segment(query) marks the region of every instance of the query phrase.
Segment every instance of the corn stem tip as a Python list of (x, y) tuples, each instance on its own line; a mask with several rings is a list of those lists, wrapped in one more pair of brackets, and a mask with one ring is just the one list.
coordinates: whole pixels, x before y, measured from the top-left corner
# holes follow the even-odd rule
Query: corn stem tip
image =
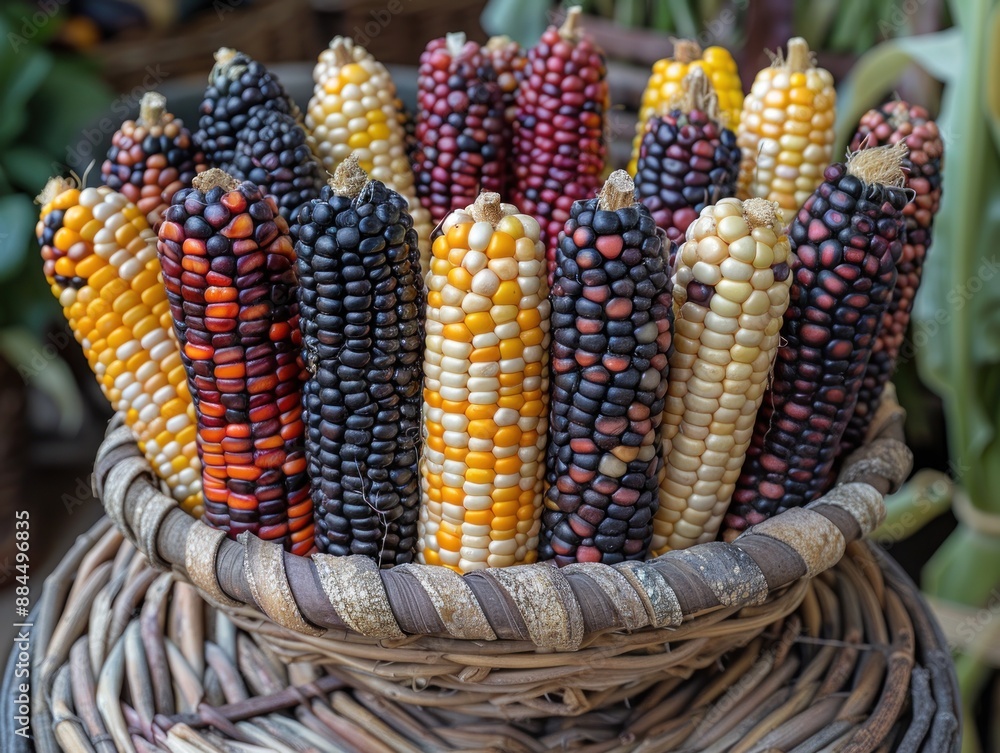
[(780, 209), (778, 203), (761, 197), (753, 197), (743, 201), (743, 216), (751, 230), (758, 227), (769, 227), (775, 230), (780, 224)]
[(792, 37), (787, 44), (787, 55), (785, 59), (785, 66), (792, 72), (804, 72), (813, 65), (813, 56), (806, 40), (802, 37)]
[(453, 58), (460, 56), (467, 40), (466, 34), (460, 31), (458, 32), (450, 32), (445, 35), (446, 44), (449, 55)]
[(698, 42), (694, 40), (686, 39), (671, 38), (674, 50), (673, 53), (674, 60), (679, 63), (688, 64), (697, 60), (701, 59), (703, 52)]
[(330, 41), (329, 48), (333, 54), (335, 64), (341, 66), (348, 64), (353, 61), (353, 41), (349, 38), (337, 35)]
[(470, 212), (472, 219), (476, 222), (488, 222), (495, 227), (498, 222), (504, 217), (503, 212), (501, 198), (499, 193), (486, 191), (482, 191), (472, 206)]
[(44, 206), (52, 201), (60, 194), (66, 190), (78, 187), (80, 183), (72, 177), (56, 176), (52, 176), (46, 183), (42, 190), (35, 198), (35, 203)]
[(233, 48), (225, 47), (220, 47), (214, 54), (214, 58), (217, 64), (224, 65), (231, 62), (238, 52)]
[(166, 111), (166, 98), (158, 92), (154, 91), (149, 91), (145, 93), (140, 101), (140, 106), (139, 123), (147, 127), (153, 127), (161, 124)]
[(868, 185), (880, 185), (892, 187), (901, 187), (905, 185), (906, 178), (902, 165), (908, 154), (908, 148), (903, 140), (894, 144), (870, 148), (863, 148), (850, 154), (846, 164), (848, 173), (858, 178)]
[(331, 188), (338, 194), (352, 199), (358, 197), (370, 179), (365, 170), (360, 166), (358, 156), (352, 153), (338, 165), (332, 177), (328, 182)]
[(582, 12), (581, 6), (577, 5), (573, 5), (567, 9), (565, 18), (558, 31), (561, 37), (570, 41), (574, 41), (578, 38), (579, 32), (579, 23)]
[(231, 191), (237, 188), (239, 181), (231, 175), (218, 168), (211, 168), (197, 175), (192, 181), (192, 186), (199, 191), (206, 192), (214, 188), (219, 187), (226, 191)]
[(608, 178), (604, 184), (598, 196), (598, 209), (613, 211), (632, 206), (635, 202), (635, 183), (626, 170), (615, 170)]

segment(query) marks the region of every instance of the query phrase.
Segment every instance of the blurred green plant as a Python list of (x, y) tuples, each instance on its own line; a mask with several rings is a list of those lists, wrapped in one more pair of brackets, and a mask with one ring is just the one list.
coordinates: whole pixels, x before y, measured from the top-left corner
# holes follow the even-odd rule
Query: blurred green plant
[(61, 23), (59, 15), (26, 3), (4, 3), (0, 11), (0, 353), (57, 403), (64, 427), (69, 428), (82, 417), (82, 408), (68, 368), (59, 358), (48, 358), (45, 369), (24, 369), (43, 352), (42, 329), (60, 314), (40, 272), (34, 229), (38, 214), (33, 199), (51, 175), (66, 171), (67, 146), (79, 142), (81, 128), (107, 109), (112, 93), (101, 81), (94, 66), (79, 56), (58, 53), (47, 46)]
[[(922, 380), (942, 398), (946, 416), (950, 462), (956, 488), (950, 496), (959, 525), (923, 569), (923, 587), (934, 599), (980, 609), (987, 606), (1000, 588), (1000, 257), (995, 239), (1000, 235), (1000, 0), (950, 0), (950, 11), (957, 26), (943, 32), (893, 40), (879, 45), (862, 57), (841, 89), (840, 144), (844, 143), (861, 113), (884, 98), (902, 74), (914, 63), (945, 86), (939, 123), (945, 142), (943, 201), (934, 230), (934, 238), (914, 312), (912, 335)], [(991, 615), (955, 659), (966, 710), (963, 751), (973, 753), (983, 750), (971, 720), (975, 705), (989, 678), (991, 669), (982, 659), (984, 646), (995, 640), (999, 615)], [(905, 513), (920, 496), (907, 492), (897, 502)]]

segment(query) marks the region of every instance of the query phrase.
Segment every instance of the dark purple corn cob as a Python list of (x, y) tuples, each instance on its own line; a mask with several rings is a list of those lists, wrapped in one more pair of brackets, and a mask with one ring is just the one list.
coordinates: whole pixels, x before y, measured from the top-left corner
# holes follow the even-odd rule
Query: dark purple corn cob
[(225, 169), (236, 178), (253, 182), (275, 198), (280, 214), (287, 220), (294, 221), (296, 211), (304, 204), (317, 197), (324, 183), (320, 166), (309, 147), (305, 130), (292, 116), (259, 105), (251, 108), (246, 125), (239, 132), (233, 160)]
[(460, 32), (430, 41), (420, 59), (418, 82), (418, 108), (415, 134), (417, 145), (413, 159), (417, 193), (423, 206), (430, 212), (434, 223), (439, 223), (452, 211), (473, 204), (481, 191), (500, 192), (505, 190), (506, 152), (504, 106), (495, 71), (483, 49)]
[(209, 83), (200, 106), (198, 129), (193, 135), (194, 140), (204, 153), (209, 166), (220, 167), (231, 164), (235, 156), (238, 134), (247, 125), (251, 108), (258, 106), (290, 115), (297, 120), (301, 119), (299, 111), (275, 76), (263, 65), (244, 53), (228, 48), (220, 48), (215, 54), (216, 63), (209, 76)]
[(634, 201), (634, 184), (625, 171), (614, 172), (598, 198), (575, 202), (559, 243), (554, 283), (550, 295), (552, 314), (550, 436), (548, 446), (548, 487), (543, 514), (539, 559), (554, 559), (559, 566), (575, 562), (603, 562), (607, 564), (645, 558), (652, 534), (652, 521), (659, 503), (658, 478), (662, 464), (660, 428), (666, 392), (673, 319), (670, 282), (660, 237), (647, 209)]
[(505, 189), (501, 196), (511, 196), (516, 188), (516, 172), (512, 150), (514, 127), (517, 115), (516, 97), (518, 89), (523, 79), (528, 60), (518, 43), (505, 36), (494, 36), (489, 39), (484, 49), (490, 60), (495, 73), (504, 109), (505, 128), (504, 133), (504, 142), (507, 146), (506, 156), (507, 162), (505, 173)]
[(420, 499), (418, 460), (420, 448), (424, 299), (416, 232), (404, 198), (378, 181), (369, 181), (355, 159), (349, 158), (339, 166), (332, 184), (323, 188), (319, 198), (302, 207), (292, 233), (297, 236), (300, 324), (309, 378), (304, 389), (307, 461), (315, 509), (317, 549), (333, 555), (361, 554), (374, 558), (383, 568), (412, 561)]
[(684, 94), (666, 115), (651, 117), (641, 142), (636, 175), (636, 183), (640, 199), (669, 240), (678, 245), (684, 242), (686, 230), (705, 206), (735, 195), (740, 161), (740, 152), (734, 132), (721, 126), (717, 98), (702, 68), (694, 68), (683, 80)]
[(824, 172), (824, 180), (800, 210), (788, 232), (796, 259), (790, 302), (781, 333), (783, 345), (778, 350), (771, 388), (764, 396), (740, 478), (724, 523), (726, 538), (732, 538), (742, 530), (788, 508), (802, 506), (819, 497), (833, 481), (833, 467), (845, 429), (854, 410), (867, 365), (896, 281), (896, 264), (902, 252), (903, 208), (908, 202), (901, 165), (906, 147), (885, 147), (855, 152), (845, 165), (833, 164)]
[(910, 151), (902, 163), (906, 178), (905, 187), (912, 191), (914, 198), (903, 210), (906, 230), (901, 257), (897, 265), (898, 276), (891, 303), (884, 317), (863, 382), (856, 408), (844, 436), (842, 452), (847, 454), (861, 445), (886, 383), (891, 379), (906, 333), (915, 296), (920, 284), (924, 262), (931, 242), (931, 228), (941, 200), (943, 142), (936, 124), (924, 108), (894, 100), (864, 114), (851, 144), (853, 150), (903, 142)]

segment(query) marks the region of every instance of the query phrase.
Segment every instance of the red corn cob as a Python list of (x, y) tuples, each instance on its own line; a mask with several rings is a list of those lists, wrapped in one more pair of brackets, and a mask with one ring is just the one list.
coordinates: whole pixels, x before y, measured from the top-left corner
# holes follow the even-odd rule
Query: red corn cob
[(528, 59), (518, 43), (505, 36), (494, 36), (489, 39), (484, 49), (490, 60), (496, 75), (497, 83), (500, 89), (505, 119), (504, 143), (508, 145), (504, 196), (511, 195), (516, 186), (516, 178), (512, 149), (514, 126), (517, 114), (516, 99), (517, 91), (523, 79)]
[(216, 168), (195, 178), (195, 187), (177, 193), (160, 226), (158, 248), (168, 297), (196, 410), (199, 454), (202, 460), (206, 521), (234, 537), (248, 530), (264, 539), (281, 542), (295, 554), (306, 554), (313, 546), (313, 517), (304, 450), (301, 393), (306, 374), (300, 355), (301, 340), (295, 296), (294, 253), (286, 221), (279, 214), (274, 200), (251, 182), (240, 182)]
[(438, 223), (453, 210), (472, 204), (481, 190), (499, 192), (505, 189), (506, 153), (504, 107), (495, 73), (489, 59), (480, 46), (466, 39), (462, 32), (430, 41), (420, 59), (416, 132), (417, 147), (414, 156), (414, 170), (418, 195), (424, 207), (430, 212), (434, 223)]
[(892, 301), (884, 317), (868, 365), (856, 408), (844, 436), (842, 453), (849, 453), (863, 442), (868, 425), (877, 406), (886, 383), (891, 379), (899, 352), (906, 334), (916, 292), (920, 284), (923, 266), (931, 241), (931, 228), (941, 200), (943, 143), (937, 126), (924, 108), (895, 100), (863, 115), (851, 145), (852, 150), (904, 142), (910, 152), (902, 164), (906, 178), (905, 187), (913, 192), (914, 198), (903, 210), (906, 230)]
[(833, 464), (856, 401), (880, 323), (890, 301), (896, 278), (896, 263), (902, 252), (903, 208), (907, 202), (900, 165), (905, 154), (905, 145), (858, 151), (846, 163), (827, 167), (823, 182), (808, 199), (788, 231), (796, 258), (790, 303), (786, 312), (772, 383), (758, 413), (747, 455), (724, 523), (728, 540), (747, 527), (790, 507), (802, 506), (821, 495), (832, 481)]
[(538, 219), (546, 246), (550, 282), (553, 275), (559, 234), (569, 216), (574, 201), (594, 198), (600, 186), (606, 158), (606, 145), (603, 135), (608, 96), (605, 59), (602, 52), (591, 39), (581, 36), (577, 27), (581, 8), (572, 7), (560, 29), (550, 25), (535, 47), (529, 51), (523, 82), (517, 93), (517, 117), (514, 136), (514, 157), (517, 185), (511, 200), (524, 212)]

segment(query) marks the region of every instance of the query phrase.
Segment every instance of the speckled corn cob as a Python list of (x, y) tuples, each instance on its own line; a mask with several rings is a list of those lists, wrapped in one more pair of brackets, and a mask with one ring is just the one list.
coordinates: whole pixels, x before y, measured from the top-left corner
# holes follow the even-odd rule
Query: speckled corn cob
[(156, 226), (176, 190), (189, 186), (194, 176), (206, 169), (203, 156), (194, 145), (191, 134), (181, 121), (166, 111), (166, 99), (158, 92), (147, 92), (141, 99), (139, 117), (136, 121), (126, 120), (112, 138), (112, 145), (101, 168), (101, 177), (104, 184), (124, 195), (144, 213), (150, 225)]
[(484, 48), (495, 73), (504, 109), (505, 125), (503, 140), (507, 146), (506, 153), (505, 187), (502, 195), (511, 195), (516, 188), (516, 173), (512, 146), (514, 129), (517, 115), (516, 98), (517, 90), (523, 80), (528, 57), (517, 43), (506, 36), (495, 36), (490, 38)]
[(858, 402), (844, 435), (842, 453), (848, 453), (861, 445), (886, 383), (891, 379), (899, 352), (905, 337), (916, 293), (920, 284), (923, 266), (931, 241), (931, 228), (941, 200), (943, 143), (937, 126), (923, 107), (909, 105), (902, 101), (893, 101), (863, 115), (850, 147), (854, 150), (904, 142), (910, 152), (902, 164), (906, 178), (905, 187), (913, 192), (914, 198), (903, 209), (906, 231), (900, 259), (897, 265), (898, 275), (891, 302), (882, 322), (859, 394)]
[(364, 48), (349, 38), (337, 36), (332, 39), (328, 49), (321, 53), (313, 72), (315, 86), (305, 119), (306, 127), (315, 140), (314, 147), (327, 172), (332, 175), (340, 163), (352, 154), (358, 158), (360, 166), (371, 178), (391, 187), (406, 199), (419, 239), (422, 269), (426, 271), (430, 258), (430, 237), (433, 226), (430, 216), (417, 199), (414, 178), (407, 152), (407, 140), (395, 85), (387, 69)]
[(552, 293), (552, 428), (548, 451), (548, 489), (545, 502), (540, 557), (562, 565), (574, 562), (601, 562), (608, 564), (645, 558), (658, 502), (658, 479), (662, 463), (660, 427), (667, 387), (672, 319), (669, 274), (657, 229), (647, 209), (635, 202), (633, 180), (622, 170), (612, 174), (597, 198), (575, 203), (560, 241)]
[(901, 165), (905, 146), (861, 150), (852, 155), (846, 165), (834, 164), (827, 169), (822, 183), (799, 212), (788, 230), (793, 252), (797, 258), (772, 384), (764, 397), (745, 462), (724, 523), (726, 539), (735, 537), (740, 531), (786, 509), (805, 505), (825, 492), (833, 480), (833, 466), (845, 429), (853, 411), (879, 326), (890, 302), (902, 248), (903, 208), (907, 202)]
[(660, 115), (670, 107), (671, 99), (681, 92), (683, 79), (694, 69), (699, 68), (705, 72), (717, 94), (724, 127), (734, 130), (739, 122), (744, 98), (742, 86), (735, 61), (725, 48), (713, 46), (702, 51), (697, 42), (681, 39), (674, 42), (674, 57), (659, 60), (652, 66), (652, 72), (642, 97), (636, 134), (633, 144), (632, 156), (628, 166), (629, 173), (636, 176), (641, 142), (650, 118)]
[(738, 194), (740, 198), (761, 197), (777, 202), (788, 213), (796, 212), (822, 181), (825, 169), (832, 159), (836, 93), (830, 72), (815, 66), (812, 55), (804, 38), (796, 37), (788, 41), (787, 59), (779, 53), (772, 66), (759, 72), (745, 101), (737, 133), (737, 142), (742, 152)]
[(485, 193), (469, 208), (448, 215), (434, 244), (432, 266), (427, 276), (428, 294), (424, 372), (424, 449), (420, 467), (423, 494), (418, 535), (418, 561), (448, 567), (460, 572), (535, 562), (542, 504), (548, 407), (549, 300), (545, 276), (544, 248), (539, 239), (538, 223), (509, 204), (500, 204), (498, 195)]
[(163, 278), (196, 410), (199, 454), (202, 460), (206, 521), (234, 538), (244, 531), (281, 544), (295, 554), (307, 554), (313, 545), (313, 515), (304, 454), (301, 391), (304, 379), (295, 291), (294, 253), (286, 224), (273, 199), (251, 182), (240, 183), (219, 169), (212, 169), (195, 178), (194, 187), (177, 192), (158, 230), (158, 250), (163, 270)]
[(550, 281), (554, 270), (558, 239), (575, 201), (593, 198), (600, 187), (605, 165), (607, 146), (604, 140), (605, 115), (609, 102), (606, 66), (603, 53), (588, 36), (582, 35), (578, 27), (580, 7), (569, 8), (566, 19), (561, 27), (550, 26), (530, 51), (523, 81), (516, 94), (517, 112), (514, 137), (514, 159), (517, 183), (511, 200), (523, 211), (539, 220), (545, 245)]
[(649, 210), (654, 220), (674, 244), (683, 244), (686, 230), (705, 206), (735, 195), (740, 157), (735, 134), (721, 125), (718, 100), (703, 70), (695, 67), (682, 81), (683, 91), (678, 94), (670, 111), (661, 116), (651, 116), (642, 140), (636, 175), (636, 183), (641, 201)]
[(699, 218), (688, 230), (688, 241), (679, 249), (674, 274), (673, 298), (676, 312), (674, 350), (670, 358), (670, 382), (663, 420), (663, 440), (665, 459), (651, 549), (653, 556), (715, 539), (739, 475), (778, 347), (782, 318), (789, 302), (790, 272), (790, 248), (779, 209), (768, 200), (727, 198), (703, 209)]
[(506, 188), (507, 154), (505, 104), (495, 71), (485, 50), (474, 42), (466, 40), (464, 33), (455, 33), (429, 42), (421, 57), (418, 72), (418, 105), (415, 137), (414, 168), (418, 196), (434, 222), (440, 222), (451, 212), (471, 204), (481, 190), (499, 192)]
[(165, 293), (158, 279), (160, 268), (155, 249), (155, 237), (140, 209), (109, 187), (80, 189), (59, 178), (51, 180), (40, 198), (42, 208), (36, 232), (40, 243), (45, 275), (104, 393), (115, 410), (123, 414), (127, 425), (134, 431), (144, 455), (184, 509), (199, 517), (202, 512), (200, 464), (195, 444), (195, 414)]
[(303, 208), (293, 232), (297, 239), (300, 320), (305, 358), (310, 377), (304, 388), (307, 458), (317, 525), (316, 543), (319, 551), (336, 555), (362, 554), (371, 557), (384, 567), (411, 562), (416, 539), (420, 489), (418, 470), (423, 351), (422, 322), (424, 298), (416, 236), (405, 199), (380, 182), (370, 181), (352, 157), (339, 165), (335, 177), (317, 200)]

